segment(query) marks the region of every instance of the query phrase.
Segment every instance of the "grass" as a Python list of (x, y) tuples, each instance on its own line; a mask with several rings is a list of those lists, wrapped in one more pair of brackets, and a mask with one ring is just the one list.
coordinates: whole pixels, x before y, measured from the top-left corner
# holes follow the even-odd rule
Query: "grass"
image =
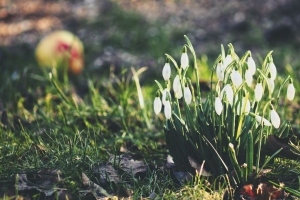
[[(121, 197), (129, 197), (133, 199), (152, 197), (158, 199), (214, 199), (221, 199), (226, 190), (225, 186), (209, 186), (203, 179), (197, 178), (185, 184), (181, 184), (172, 171), (166, 168), (165, 163), (168, 152), (166, 148), (162, 122), (158, 119), (164, 116), (154, 116), (152, 105), (155, 96), (156, 86), (152, 78), (147, 78), (149, 74), (160, 75), (162, 67), (164, 53), (168, 52), (174, 55), (173, 51), (180, 54), (180, 49), (174, 49), (179, 34), (183, 42), (183, 30), (165, 30), (159, 22), (150, 24), (135, 13), (126, 12), (115, 6), (114, 11), (99, 21), (92, 22), (90, 28), (97, 26), (104, 30), (115, 28), (119, 30), (100, 46), (92, 45), (87, 47), (87, 70), (79, 77), (70, 77), (67, 82), (56, 76), (51, 80), (47, 72), (37, 67), (32, 57), (21, 53), (12, 53), (3, 49), (6, 60), (0, 76), (0, 198), (11, 197), (18, 195), (26, 195), (26, 192), (15, 190), (16, 174), (27, 174), (29, 182), (37, 184), (41, 192), (35, 190), (31, 195), (37, 195), (35, 199), (42, 198), (47, 188), (40, 187), (45, 179), (41, 179), (38, 174), (45, 169), (61, 171), (62, 181), (52, 181), (50, 188), (66, 188), (70, 196), (77, 198), (79, 194), (83, 194), (86, 189), (83, 185), (82, 176), (83, 172), (94, 182), (110, 194)], [(91, 66), (93, 54), (108, 45), (139, 55), (142, 53), (154, 58), (161, 67), (155, 71), (148, 70), (141, 75), (142, 92), (145, 103), (144, 110), (140, 108), (136, 86), (132, 78), (132, 72), (124, 66), (117, 74), (112, 68), (93, 70)], [(112, 163), (120, 180), (119, 182), (109, 182), (109, 174), (103, 179), (95, 169), (108, 161), (110, 157), (116, 157), (124, 153), (133, 156), (133, 160), (143, 161), (146, 170), (135, 174), (124, 171), (118, 162)], [(278, 159), (269, 167), (273, 169), (272, 174), (277, 177), (289, 187), (299, 191), (300, 168), (298, 162)], [(300, 62), (295, 55), (294, 47), (287, 47), (275, 51), (281, 55), (274, 55), (275, 58), (282, 58), (283, 63), (292, 65), (295, 73), (282, 66), (281, 71), (297, 77)], [(207, 59), (204, 55), (201, 60), (201, 67), (210, 66), (215, 58)], [(298, 127), (298, 120), (299, 114), (293, 113), (289, 118), (294, 125)], [(287, 113), (294, 108), (282, 108), (281, 113)], [(295, 87), (300, 93), (300, 85), (295, 80)], [(158, 32), (155, 36), (151, 35), (153, 28)], [(130, 38), (128, 43), (123, 43), (123, 38)], [(150, 120), (151, 127), (147, 126), (146, 117)], [(14, 72), (19, 76), (12, 79)], [(90, 196), (83, 195), (87, 200)], [(262, 40), (255, 38), (249, 38), (253, 40)], [(290, 106), (297, 108), (298, 104)]]

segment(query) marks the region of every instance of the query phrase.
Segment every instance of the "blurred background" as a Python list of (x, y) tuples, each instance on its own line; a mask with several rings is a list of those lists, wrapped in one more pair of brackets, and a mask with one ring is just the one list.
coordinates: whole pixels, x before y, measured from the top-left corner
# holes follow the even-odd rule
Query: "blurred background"
[(270, 50), (274, 50), (273, 57), (279, 72), (285, 72), (285, 66), (289, 63), (294, 69), (297, 76), (300, 62), (298, 57), (300, 41), (299, 31), (300, 27), (300, 2), (296, 0), (249, 0), (243, 1), (233, 0), (227, 1), (209, 0), (98, 0), (0, 0), (0, 65), (2, 75), (16, 77), (22, 76), (21, 72), (33, 70), (38, 67), (34, 57), (34, 50), (39, 40), (49, 32), (63, 29), (68, 30), (76, 35), (83, 41), (85, 48), (85, 72), (95, 75), (111, 65), (117, 68), (133, 66), (137, 68), (145, 66), (154, 69), (154, 73), (160, 74), (164, 61), (164, 54), (168, 53), (179, 59), (184, 40), (183, 35), (187, 35), (193, 43), (198, 56), (207, 55), (209, 63), (213, 63), (220, 51), (220, 43), (227, 47), (227, 43), (232, 43), (236, 49), (237, 54), (241, 55), (247, 50), (251, 50), (256, 61), (261, 60)]

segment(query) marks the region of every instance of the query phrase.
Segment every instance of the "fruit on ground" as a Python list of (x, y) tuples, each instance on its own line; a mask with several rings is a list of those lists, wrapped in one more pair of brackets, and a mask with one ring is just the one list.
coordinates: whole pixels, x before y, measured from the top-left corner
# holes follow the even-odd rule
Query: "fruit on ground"
[(57, 68), (62, 67), (67, 67), (69, 72), (76, 75), (80, 74), (83, 68), (84, 64), (84, 48), (82, 43), (78, 37), (67, 31), (61, 30), (63, 31), (56, 31), (49, 34), (44, 37), (38, 44), (35, 51), (35, 55), (38, 63), (41, 67), (48, 67), (52, 68), (53, 67)]

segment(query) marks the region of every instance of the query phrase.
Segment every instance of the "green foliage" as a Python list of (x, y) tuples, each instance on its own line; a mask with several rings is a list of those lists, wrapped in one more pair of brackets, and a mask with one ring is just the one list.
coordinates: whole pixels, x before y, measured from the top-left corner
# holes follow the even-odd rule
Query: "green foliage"
[[(222, 45), (221, 53), (213, 65), (211, 77), (211, 91), (206, 97), (200, 91), (197, 61), (196, 55), (192, 45), (186, 36), (187, 43), (185, 47), (190, 50), (192, 55), (193, 65), (185, 69), (182, 59), (180, 66), (171, 56), (166, 54), (175, 67), (180, 80), (178, 90), (174, 79), (173, 87), (174, 91), (174, 98), (170, 92), (170, 80), (166, 80), (166, 86), (164, 87), (157, 81), (156, 81), (163, 96), (162, 102), (170, 100), (172, 107), (172, 118), (168, 117), (165, 104), (166, 123), (165, 128), (166, 142), (170, 153), (177, 167), (182, 170), (193, 171), (188, 158), (193, 158), (199, 163), (205, 162), (205, 169), (209, 171), (215, 177), (222, 175), (228, 174), (233, 184), (245, 183), (248, 179), (248, 175), (253, 173), (253, 169), (256, 165), (256, 173), (268, 163), (273, 158), (277, 156), (281, 149), (275, 152), (269, 158), (266, 152), (266, 142), (269, 135), (274, 134), (279, 136), (283, 133), (288, 133), (290, 126), (285, 120), (280, 120), (276, 111), (280, 99), (285, 99), (282, 90), (288, 81), (292, 84), (291, 76), (280, 82), (276, 82), (276, 88), (279, 84), (279, 90), (274, 91), (274, 81), (276, 77), (276, 68), (273, 63), (272, 52), (267, 55), (260, 67), (256, 71), (256, 65), (251, 62), (251, 52), (247, 51), (240, 59), (235, 52), (233, 47), (230, 43), (227, 55)], [(187, 71), (192, 71), (195, 76), (196, 84), (196, 89), (190, 82)], [(182, 91), (187, 90), (187, 86), (191, 90), (193, 95), (191, 104), (187, 102), (188, 97)], [(215, 70), (219, 81), (216, 83), (213, 83)], [(262, 90), (254, 89), (254, 86), (262, 85)], [(254, 84), (253, 77), (257, 78)]]

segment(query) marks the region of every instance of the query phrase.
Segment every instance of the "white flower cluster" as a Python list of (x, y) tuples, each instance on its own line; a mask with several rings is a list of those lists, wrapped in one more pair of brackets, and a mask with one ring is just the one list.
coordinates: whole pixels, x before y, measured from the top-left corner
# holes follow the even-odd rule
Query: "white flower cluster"
[[(171, 103), (171, 96), (170, 92), (168, 88), (165, 88), (162, 93), (162, 99), (160, 99), (159, 95), (155, 98), (154, 103), (154, 110), (156, 114), (159, 114), (162, 108), (162, 105), (164, 105), (164, 112), (166, 119), (170, 119), (172, 114)], [(184, 97), (185, 102), (189, 105), (192, 101), (192, 94), (190, 89), (187, 84), (183, 88), (183, 82), (187, 82), (187, 80), (183, 79), (181, 79), (180, 75), (177, 74), (174, 79), (173, 82), (173, 89), (175, 98), (180, 99)], [(162, 75), (165, 81), (169, 82), (171, 75), (171, 69), (169, 61), (167, 61), (164, 66), (162, 71)], [(186, 70), (188, 69), (189, 63), (188, 55), (187, 54), (186, 49), (184, 49), (184, 51), (181, 56), (181, 69)]]
[[(246, 57), (241, 61), (234, 53), (230, 53), (216, 65), (216, 73), (218, 80), (214, 102), (215, 111), (217, 115), (221, 115), (226, 105), (231, 107), (236, 115), (247, 115), (250, 113), (256, 119), (257, 123), (266, 126), (271, 126), (271, 123), (275, 128), (279, 128), (280, 124), (280, 118), (270, 101), (271, 108), (270, 112), (270, 121), (259, 115), (263, 114), (265, 113), (259, 113), (260, 109), (254, 112), (253, 114), (254, 104), (261, 102), (266, 103), (262, 99), (267, 92), (264, 90), (268, 89), (269, 99), (274, 90), (276, 75), (277, 77), (277, 70), (271, 56), (269, 58), (263, 70), (257, 70), (255, 62), (251, 55), (251, 52), (247, 52)], [(187, 105), (191, 104), (193, 99), (192, 93), (185, 77), (186, 76), (182, 76), (181, 70), (186, 71), (189, 65), (189, 60), (185, 47), (181, 57), (180, 69), (176, 67), (178, 72), (173, 80), (173, 85), (172, 83), (175, 98), (180, 99), (183, 97)], [(166, 119), (171, 119), (172, 113), (171, 103), (172, 104), (170, 91), (167, 86), (162, 93), (162, 97), (157, 96), (154, 101), (154, 110), (156, 114), (159, 114), (162, 108), (162, 104), (164, 107), (164, 112)], [(171, 67), (168, 59), (162, 70), (162, 75), (165, 81), (169, 83), (171, 76)], [(287, 89), (287, 99), (291, 101), (295, 95), (295, 90), (292, 79), (290, 77)], [(256, 74), (257, 79), (255, 82), (253, 78)], [(253, 97), (249, 95), (252, 94), (254, 93)]]
[[(249, 52), (250, 56), (248, 58), (246, 63), (238, 63), (240, 62), (237, 57), (235, 61), (230, 54), (226, 56), (224, 60), (218, 63), (216, 67), (216, 74), (218, 78), (218, 83), (217, 88), (219, 88), (224, 85), (224, 86), (220, 93), (216, 96), (215, 101), (215, 110), (218, 115), (221, 115), (223, 108), (223, 104), (229, 103), (231, 107), (235, 108), (236, 115), (240, 115), (242, 110), (243, 114), (247, 115), (251, 112), (251, 100), (248, 94), (253, 90), (254, 94), (254, 98), (252, 101), (252, 105), (256, 102), (260, 102), (262, 100), (264, 93), (264, 88), (268, 88), (269, 94), (273, 93), (275, 84), (274, 82), (276, 78), (277, 74), (277, 70), (275, 65), (272, 59), (267, 63), (265, 71), (258, 75), (258, 80), (256, 83), (254, 90), (253, 89), (253, 77), (256, 72), (256, 65), (250, 53)], [(280, 118), (278, 114), (275, 110), (273, 105), (271, 105), (272, 109), (270, 112), (270, 116), (271, 123), (268, 120), (262, 117), (257, 113), (253, 114), (258, 123), (267, 126), (271, 126), (271, 124), (276, 128), (279, 128), (280, 124)], [(287, 90), (287, 97), (289, 101), (293, 100), (295, 93), (295, 89), (291, 78)], [(226, 100), (222, 102), (224, 96), (226, 96)], [(244, 94), (239, 98), (238, 94)], [(225, 78), (230, 76), (230, 80)], [(246, 84), (243, 85), (244, 81)]]

